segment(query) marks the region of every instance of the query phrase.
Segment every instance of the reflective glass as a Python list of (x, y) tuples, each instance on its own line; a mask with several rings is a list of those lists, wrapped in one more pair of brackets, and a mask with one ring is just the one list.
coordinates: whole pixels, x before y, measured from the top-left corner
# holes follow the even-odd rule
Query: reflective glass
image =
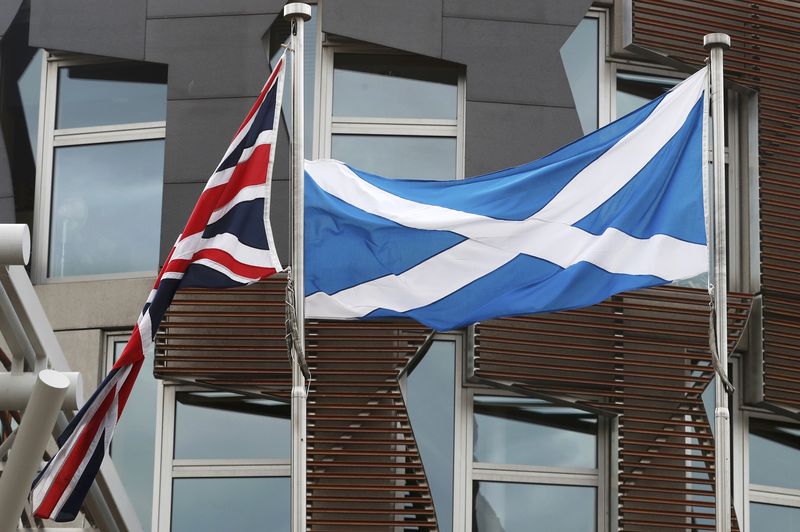
[(458, 70), (440, 62), (411, 56), (383, 54), (340, 54), (334, 57), (333, 115), (340, 117), (430, 118), (435, 119), (457, 119), (457, 90)]
[[(313, 137), (314, 132), (313, 123), (315, 112), (314, 89), (315, 83), (317, 47), (316, 43), (318, 35), (317, 30), (317, 5), (311, 4), (311, 19), (305, 22), (304, 31), (304, 150), (306, 159), (312, 159)], [(278, 60), (285, 50), (280, 44), (288, 43), (290, 28), (288, 21), (280, 18), (270, 27), (270, 49), (274, 51), (271, 54), (270, 65), (274, 68)], [(282, 101), (282, 118), (289, 136), (292, 136), (292, 100), (291, 93), (292, 65), (291, 54), (286, 55), (287, 60), (284, 80), (285, 86)]]
[(428, 481), (430, 484), (440, 532), (452, 532), (453, 490), (454, 434), (455, 412), (454, 408), (455, 378), (455, 342), (438, 341), (433, 343), (428, 352), (407, 378), (405, 399), (415, 437), (419, 448)]
[(800, 530), (800, 508), (757, 503), (750, 503), (750, 530), (754, 532), (787, 532)]
[(49, 277), (57, 277), (132, 272), (154, 272), (158, 265), (163, 174), (164, 140), (159, 140), (142, 141), (61, 147), (55, 149), (51, 214), (49, 262)]
[(290, 497), (291, 487), (289, 478), (178, 478), (173, 481), (172, 517), (171, 528), (172, 532), (206, 532), (239, 531), (282, 532), (290, 531)]
[(69, 66), (59, 68), (56, 125), (56, 129), (156, 121), (166, 120), (166, 67), (160, 65), (124, 62)]
[(508, 483), (477, 481), (473, 483), (473, 532), (517, 532), (537, 530), (549, 532), (594, 532), (596, 528), (596, 488), (588, 487)]
[(290, 405), (271, 400), (251, 398), (225, 392), (177, 392), (176, 397), (174, 458), (179, 459), (232, 459), (255, 458), (269, 459), (286, 458), (290, 457)]
[(786, 488), (800, 489), (800, 426), (755, 418), (750, 418), (749, 453), (750, 483)]
[(594, 131), (598, 126), (598, 87), (599, 83), (598, 70), (599, 52), (598, 48), (599, 38), (599, 20), (594, 18), (585, 18), (578, 25), (569, 38), (562, 47), (560, 52), (584, 134)]
[(479, 396), (474, 397), (473, 453), (475, 461), (485, 463), (595, 468), (597, 463), (597, 416), (576, 409), (548, 404), (543, 401), (525, 398)]
[[(155, 445), (155, 430), (157, 386), (153, 373), (153, 352), (146, 354), (142, 368), (126, 405), (125, 411), (115, 430), (111, 450), (111, 455), (124, 487), (138, 515), (143, 528), (149, 532), (151, 525)], [(120, 356), (126, 341), (114, 342), (115, 360)]]
[(352, 135), (335, 134), (332, 138), (332, 157), (342, 161), (358, 169), (392, 178), (438, 180), (456, 179), (456, 139), (448, 137), (428, 137)]
[(617, 77), (616, 112), (617, 117), (622, 117), (626, 115), (665, 93), (681, 80), (628, 72), (618, 72)]
[(30, 144), (32, 154), (36, 153), (38, 141), (38, 122), (40, 99), (41, 78), (42, 64), (44, 54), (43, 50), (37, 50), (34, 54), (17, 81), (21, 105), (23, 110), (25, 123)]

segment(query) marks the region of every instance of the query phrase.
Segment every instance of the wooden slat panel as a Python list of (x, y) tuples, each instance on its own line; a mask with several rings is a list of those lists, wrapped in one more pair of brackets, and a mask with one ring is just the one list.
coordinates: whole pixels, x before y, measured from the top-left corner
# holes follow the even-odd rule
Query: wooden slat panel
[[(547, 315), (514, 318), (482, 323), (476, 329), (474, 376), (484, 382), (557, 397), (581, 407), (619, 414), (619, 458), (620, 527), (625, 530), (713, 530), (713, 485), (714, 441), (701, 395), (713, 376), (708, 347), (708, 294), (703, 290), (665, 287), (618, 295), (592, 308)], [(731, 349), (742, 330), (749, 307), (750, 296), (730, 294), (729, 324)]]
[(800, 382), (796, 377), (800, 367), (800, 352), (791, 341), (787, 342), (800, 319), (797, 311), (800, 300), (800, 221), (796, 215), (800, 204), (800, 173), (796, 170), (800, 156), (800, 98), (796, 89), (800, 83), (800, 10), (796, 3), (771, 1), (705, 0), (634, 0), (634, 43), (657, 50), (683, 62), (699, 66), (706, 56), (700, 45), (704, 33), (724, 31), (732, 35), (733, 47), (725, 56), (728, 79), (759, 90), (759, 146), (761, 261), (764, 316), (764, 398), (767, 403), (800, 417)]

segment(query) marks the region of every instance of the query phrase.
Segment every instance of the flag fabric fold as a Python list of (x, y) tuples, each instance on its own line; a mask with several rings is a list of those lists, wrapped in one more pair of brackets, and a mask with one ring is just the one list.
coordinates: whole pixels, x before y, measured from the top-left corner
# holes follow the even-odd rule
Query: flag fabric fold
[(705, 67), (665, 94), (632, 113), (532, 163), (465, 180), (433, 181), (382, 178), (332, 160), (306, 161), (305, 207), (305, 270), (306, 318), (357, 319), (408, 317), (442, 331), (497, 317), (564, 310), (595, 304), (616, 293), (691, 278), (708, 270), (704, 205), (707, 71)]
[(283, 56), (276, 65), (203, 191), (187, 223), (160, 272), (122, 354), (92, 396), (75, 416), (58, 439), (59, 450), (50, 460), (34, 482), (30, 496), (32, 507), (37, 517), (63, 522), (75, 519), (104, 458), (108, 454), (113, 433), (146, 354), (152, 352), (154, 338), (165, 312), (178, 288), (197, 287), (217, 288), (243, 286), (274, 274), (282, 269), (276, 253), (269, 221), (270, 185), (281, 106), (285, 61)]

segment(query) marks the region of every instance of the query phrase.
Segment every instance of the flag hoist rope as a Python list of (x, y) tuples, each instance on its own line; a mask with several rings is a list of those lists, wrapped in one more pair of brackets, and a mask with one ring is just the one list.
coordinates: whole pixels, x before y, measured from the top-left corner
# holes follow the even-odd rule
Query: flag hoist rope
[(730, 47), (731, 41), (728, 35), (721, 33), (711, 33), (704, 36), (704, 46), (710, 53), (710, 104), (712, 131), (713, 164), (708, 197), (711, 226), (709, 248), (712, 257), (709, 288), (713, 299), (714, 321), (715, 364), (718, 375), (715, 381), (715, 518), (717, 532), (729, 532), (731, 528), (730, 439), (730, 423), (727, 370), (728, 366), (727, 325), (727, 266), (726, 195), (724, 137), (725, 124), (724, 115), (724, 97), (723, 52)]
[(306, 416), (307, 398), (306, 375), (303, 370), (305, 346), (304, 325), (304, 269), (303, 240), (304, 192), (303, 188), (304, 170), (304, 112), (303, 108), (304, 88), (303, 82), (304, 38), (304, 23), (311, 18), (311, 7), (303, 3), (291, 3), (284, 6), (283, 15), (291, 24), (292, 84), (291, 182), (292, 200), (291, 283), (289, 292), (293, 304), (286, 309), (296, 316), (288, 330), (291, 342), (292, 376), (291, 405), (292, 447), (291, 462), (291, 531), (296, 532), (306, 532), (306, 454), (307, 449), (306, 432)]

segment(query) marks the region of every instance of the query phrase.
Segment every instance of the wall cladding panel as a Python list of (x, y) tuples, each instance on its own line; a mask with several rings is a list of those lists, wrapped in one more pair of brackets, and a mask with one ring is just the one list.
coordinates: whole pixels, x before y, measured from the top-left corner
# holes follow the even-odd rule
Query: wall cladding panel
[(280, 13), (286, 1), (284, 0), (152, 0), (147, 0), (147, 17), (151, 18), (216, 16)]
[(145, 49), (145, 32), (146, 0), (31, 0), (30, 45), (36, 47), (143, 61)]
[(323, 4), (322, 25), (325, 32), (433, 57), (442, 57), (442, 0), (406, 0), (402, 2), (391, 0), (326, 0)]
[(262, 39), (277, 15), (264, 15), (154, 19), (149, 20), (147, 26), (147, 41), (145, 57), (147, 61), (169, 64), (169, 99), (257, 96), (269, 72), (268, 60)]

